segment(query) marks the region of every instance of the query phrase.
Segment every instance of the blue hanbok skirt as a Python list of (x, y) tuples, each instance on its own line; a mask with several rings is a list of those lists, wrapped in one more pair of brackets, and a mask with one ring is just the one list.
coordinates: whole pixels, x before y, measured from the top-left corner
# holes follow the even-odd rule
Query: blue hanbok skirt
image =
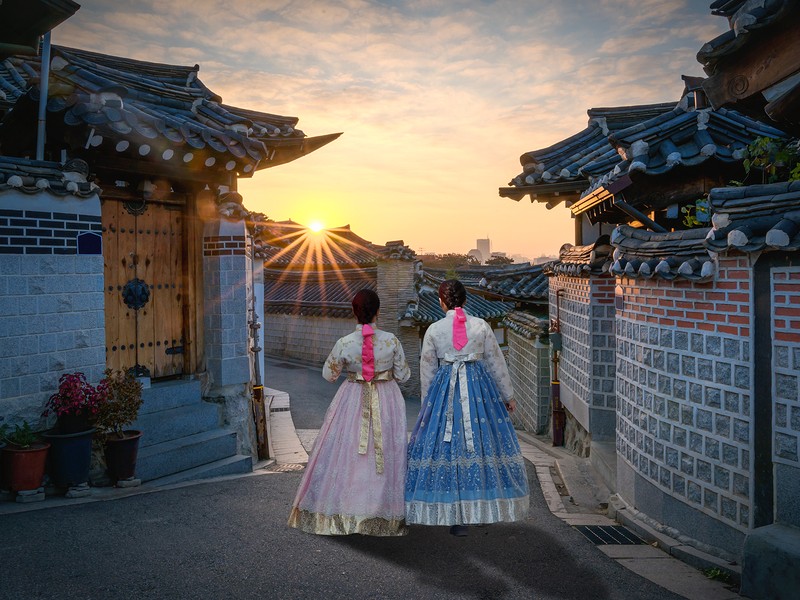
[[(408, 524), (440, 525), (475, 524), (522, 520), (528, 515), (529, 489), (524, 462), (517, 437), (494, 380), (481, 361), (464, 362), (467, 393), (462, 400), (461, 387), (464, 378), (454, 373), (451, 393), (451, 372), (456, 366), (447, 362), (440, 367), (422, 403), (420, 413), (411, 435), (408, 450), (408, 467), (405, 486), (406, 520)], [(468, 407), (470, 432), (466, 428), (464, 407)]]

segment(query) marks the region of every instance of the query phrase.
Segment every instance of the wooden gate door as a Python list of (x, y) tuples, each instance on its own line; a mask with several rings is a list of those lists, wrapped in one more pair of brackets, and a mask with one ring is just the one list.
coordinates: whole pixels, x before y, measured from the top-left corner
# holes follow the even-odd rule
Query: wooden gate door
[(182, 215), (180, 207), (146, 202), (125, 202), (109, 199), (103, 202), (105, 299), (106, 359), (108, 367), (126, 370), (133, 368), (140, 374), (157, 378), (182, 374), (184, 370), (184, 294)]

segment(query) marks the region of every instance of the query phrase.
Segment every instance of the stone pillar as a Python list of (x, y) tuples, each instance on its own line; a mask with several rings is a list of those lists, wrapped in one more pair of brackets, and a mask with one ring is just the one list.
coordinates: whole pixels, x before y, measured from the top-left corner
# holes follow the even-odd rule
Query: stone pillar
[(377, 325), (382, 329), (396, 335), (402, 344), (412, 375), (408, 381), (400, 385), (402, 392), (408, 397), (419, 398), (419, 365), (421, 341), (419, 330), (404, 319), (408, 304), (418, 301), (415, 284), (420, 262), (416, 260), (414, 252), (404, 245), (402, 241), (387, 242), (384, 252), (377, 265), (377, 291), (381, 300), (381, 310)]
[(225, 423), (239, 432), (240, 452), (256, 455), (254, 426), (251, 414), (252, 374), (251, 341), (248, 317), (252, 311), (252, 293), (253, 287), (252, 260), (248, 252), (245, 222), (221, 219), (205, 223), (203, 237), (204, 308), (204, 333), (206, 364), (210, 387), (207, 397), (225, 405)]

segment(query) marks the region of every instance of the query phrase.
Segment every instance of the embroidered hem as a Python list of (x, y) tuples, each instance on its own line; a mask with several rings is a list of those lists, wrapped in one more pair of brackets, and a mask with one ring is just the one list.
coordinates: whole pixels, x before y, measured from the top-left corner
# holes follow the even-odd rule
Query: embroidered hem
[(499, 522), (509, 522), (523, 520), (527, 517), (529, 506), (529, 495), (516, 498), (500, 498), (493, 500), (462, 501), (449, 503), (431, 503), (420, 501), (414, 501), (406, 502), (406, 522), (410, 524), (451, 526), (460, 524), (467, 525), (485, 524)]
[(402, 536), (408, 533), (404, 518), (387, 519), (379, 517), (362, 517), (346, 515), (324, 515), (293, 507), (288, 521), (288, 525), (307, 533), (322, 535), (343, 535), (358, 534), (370, 536)]

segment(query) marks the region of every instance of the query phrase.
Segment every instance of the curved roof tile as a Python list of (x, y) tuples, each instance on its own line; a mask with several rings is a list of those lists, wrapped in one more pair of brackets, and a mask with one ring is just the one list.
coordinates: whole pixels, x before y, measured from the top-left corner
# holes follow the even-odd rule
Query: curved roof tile
[(708, 248), (716, 253), (731, 250), (747, 252), (771, 250), (796, 251), (800, 249), (800, 181), (738, 187), (714, 188), (709, 194), (709, 200), (712, 212), (712, 226), (705, 241)]
[[(206, 168), (250, 174), (258, 169), (281, 164), (310, 152), (336, 138), (339, 134), (309, 138), (296, 127), (298, 119), (227, 106), (197, 78), (198, 66), (188, 67), (145, 62), (54, 45), (48, 111), (61, 115), (67, 125), (91, 127), (92, 133), (89, 143), (94, 147), (109, 142), (113, 151), (140, 157), (155, 156), (181, 164), (203, 164)], [(38, 57), (15, 56), (4, 61), (0, 67), (0, 109), (9, 109), (37, 85), (41, 65)]]
[(611, 242), (615, 248), (613, 255), (614, 262), (610, 270), (613, 274), (618, 276), (649, 279), (655, 277), (671, 280), (681, 278), (693, 281), (707, 281), (713, 278), (716, 271), (715, 263), (705, 246), (704, 241), (709, 229), (704, 228), (658, 233), (626, 225), (621, 225), (615, 229), (611, 237)]
[(603, 275), (609, 272), (611, 265), (612, 246), (608, 235), (602, 235), (593, 244), (581, 246), (575, 246), (571, 244), (565, 244), (561, 247), (559, 260), (543, 265), (545, 275), (564, 275), (577, 277), (595, 275)]

